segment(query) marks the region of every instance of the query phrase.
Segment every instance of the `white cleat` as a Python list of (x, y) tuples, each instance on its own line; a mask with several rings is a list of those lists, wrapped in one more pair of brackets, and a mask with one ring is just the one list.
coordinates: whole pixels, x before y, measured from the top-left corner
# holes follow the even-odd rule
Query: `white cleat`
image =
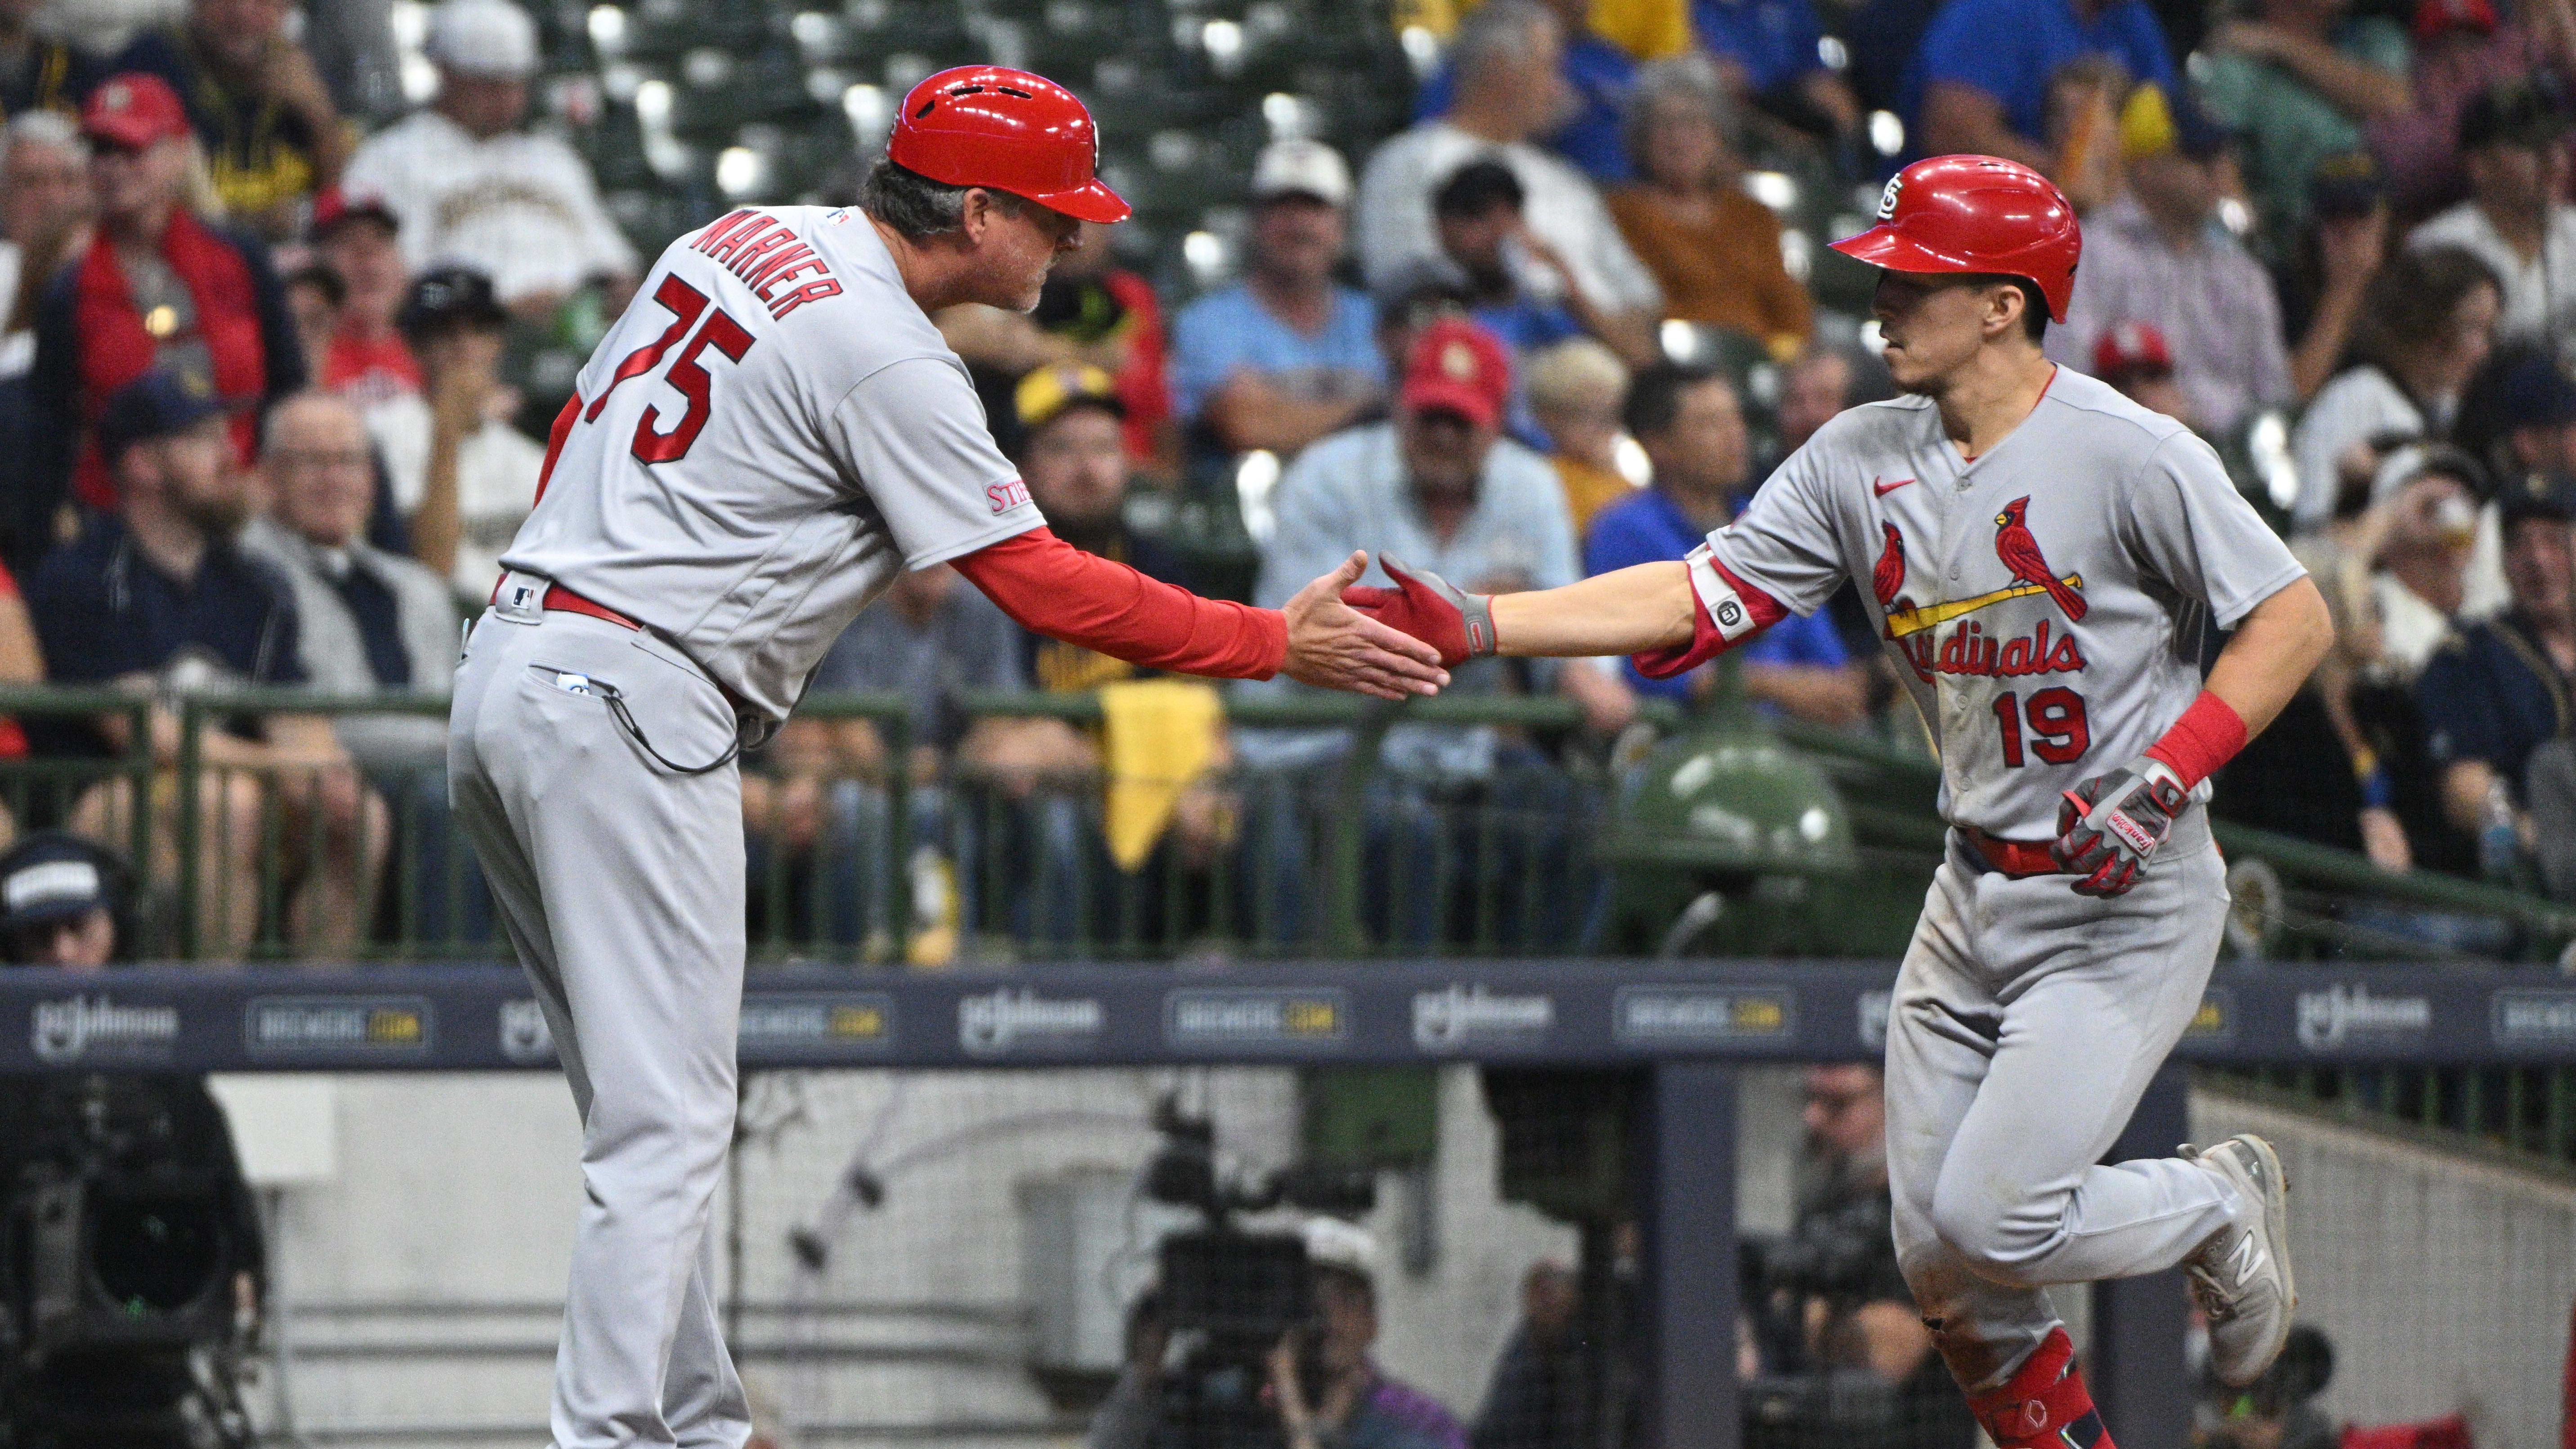
[(2236, 1189), (2249, 1213), (2244, 1223), (2220, 1229), (2184, 1263), (2191, 1289), (2207, 1319), (2213, 1367), (2222, 1384), (2242, 1388), (2262, 1376), (2282, 1351), (2295, 1314), (2297, 1295), (2287, 1249), (2286, 1178), (2274, 1149), (2260, 1136), (2240, 1134), (2203, 1150), (2183, 1144), (2180, 1155), (2219, 1175)]

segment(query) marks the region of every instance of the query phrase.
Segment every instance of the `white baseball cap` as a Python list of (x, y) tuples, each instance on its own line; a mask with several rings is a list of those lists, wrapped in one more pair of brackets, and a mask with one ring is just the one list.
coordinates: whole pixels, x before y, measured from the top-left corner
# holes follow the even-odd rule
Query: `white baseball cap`
[(1309, 1263), (1313, 1266), (1343, 1271), (1374, 1281), (1377, 1269), (1378, 1249), (1374, 1236), (1361, 1227), (1340, 1219), (1326, 1216), (1308, 1218), (1301, 1226), (1301, 1235)]
[(432, 10), (422, 52), (432, 61), (464, 75), (498, 79), (523, 79), (535, 74), (540, 61), (535, 25), (528, 13), (508, 0), (444, 0)]
[(1287, 138), (1270, 143), (1259, 155), (1252, 177), (1251, 194), (1255, 201), (1291, 194), (1309, 195), (1336, 207), (1347, 204), (1352, 191), (1352, 180), (1344, 158), (1332, 146), (1307, 138)]

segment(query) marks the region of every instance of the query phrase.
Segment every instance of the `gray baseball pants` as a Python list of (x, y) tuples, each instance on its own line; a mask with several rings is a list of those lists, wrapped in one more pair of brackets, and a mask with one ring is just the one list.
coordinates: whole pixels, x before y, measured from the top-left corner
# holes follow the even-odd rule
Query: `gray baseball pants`
[(452, 806), (489, 879), (498, 915), (535, 988), (582, 1118), (584, 1185), (550, 1415), (556, 1449), (649, 1445), (739, 1449), (751, 1433), (748, 1405), (721, 1335), (712, 1289), (711, 1205), (731, 1138), (736, 1106), (736, 1041), (745, 953), (744, 853), (737, 768), (684, 777), (654, 763), (612, 716), (603, 696), (567, 687), (585, 679), (614, 685), (657, 751), (685, 765), (719, 758), (736, 735), (733, 707), (697, 667), (660, 639), (579, 614), (493, 610), (476, 625), (455, 679), (449, 755)]
[(2074, 895), (2066, 874), (2015, 879), (1983, 868), (1956, 835), (1935, 877), (1895, 986), (1885, 1051), (1887, 1142), (1895, 1243), (1905, 1277), (1954, 1375), (1970, 1393), (2000, 1386), (2059, 1322), (2043, 1286), (2133, 1276), (2173, 1268), (2245, 1209), (2217, 1173), (2177, 1157), (2099, 1165), (2202, 1001), (2229, 904), (2223, 864), (2200, 809), (2187, 814), (2130, 893), (2107, 901)]

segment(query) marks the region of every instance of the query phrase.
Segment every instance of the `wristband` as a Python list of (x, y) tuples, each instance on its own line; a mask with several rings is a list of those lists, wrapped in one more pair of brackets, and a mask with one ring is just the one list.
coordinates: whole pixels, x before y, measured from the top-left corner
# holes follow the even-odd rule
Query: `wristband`
[(2195, 787), (2243, 749), (2249, 738), (2242, 717), (2221, 698), (2204, 688), (2184, 713), (2145, 754), (2166, 764), (2180, 778), (2186, 789)]
[(1647, 678), (1660, 679), (1682, 674), (1785, 617), (1788, 611), (1765, 591), (1743, 580), (1716, 557), (1711, 546), (1703, 542), (1683, 559), (1694, 598), (1693, 639), (1688, 643), (1632, 655), (1634, 666)]

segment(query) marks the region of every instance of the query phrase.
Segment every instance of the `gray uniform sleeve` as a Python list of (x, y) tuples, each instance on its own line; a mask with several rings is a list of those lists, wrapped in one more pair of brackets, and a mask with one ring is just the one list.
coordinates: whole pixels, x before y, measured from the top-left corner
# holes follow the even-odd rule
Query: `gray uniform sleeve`
[(2194, 434), (2180, 430), (2159, 446), (2122, 494), (2129, 545), (2144, 575), (2160, 579), (2183, 596), (2206, 601), (2219, 628), (2231, 629), (2256, 605), (2306, 573), (2287, 547), (2234, 488), (2214, 450)]
[(1813, 442), (1793, 455), (1758, 491), (1739, 518), (1709, 535), (1713, 554), (1738, 578), (1766, 592), (1792, 612), (1805, 617), (1826, 603), (1847, 576), (1832, 501), (1826, 496)]
[(894, 537), (907, 568), (918, 569), (966, 554), (1044, 523), (1014, 468), (992, 441), (981, 406), (963, 369), (947, 359), (923, 357), (892, 362), (859, 381), (826, 418), (825, 446), (872, 501)]

